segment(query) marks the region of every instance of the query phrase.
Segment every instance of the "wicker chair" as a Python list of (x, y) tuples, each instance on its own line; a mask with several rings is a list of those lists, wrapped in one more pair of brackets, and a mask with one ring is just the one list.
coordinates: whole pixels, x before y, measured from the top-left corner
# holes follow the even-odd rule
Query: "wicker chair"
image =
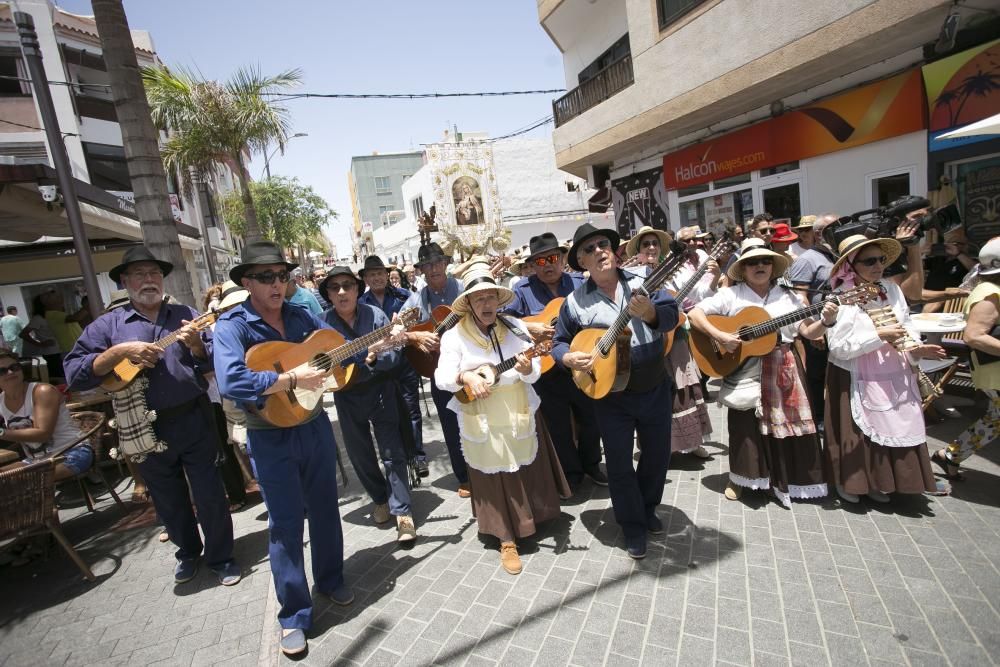
[(83, 574), (88, 581), (95, 581), (95, 576), (68, 540), (62, 530), (54, 500), (54, 460), (48, 459), (27, 466), (0, 473), (0, 539), (23, 537), (51, 532)]
[(99, 463), (105, 458), (104, 435), (105, 416), (101, 412), (87, 411), (80, 411), (71, 414), (82, 434), (80, 438), (50, 453), (47, 459), (54, 459), (62, 455), (66, 451), (84, 442), (88, 441), (94, 453), (93, 465), (91, 469), (73, 477), (78, 484), (89, 511), (95, 511), (95, 501), (85, 480), (88, 475), (92, 472), (98, 476), (116, 503), (121, 507), (125, 507), (123, 502), (105, 476)]

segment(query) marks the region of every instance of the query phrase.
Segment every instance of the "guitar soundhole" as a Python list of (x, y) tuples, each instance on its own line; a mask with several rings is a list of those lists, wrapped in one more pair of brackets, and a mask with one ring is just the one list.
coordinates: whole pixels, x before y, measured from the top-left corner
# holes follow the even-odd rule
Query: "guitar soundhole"
[(737, 334), (739, 338), (743, 341), (747, 341), (751, 340), (751, 337), (749, 329), (745, 327), (742, 327)]
[(332, 358), (326, 353), (317, 353), (310, 361), (310, 365), (321, 370), (329, 370), (333, 364)]

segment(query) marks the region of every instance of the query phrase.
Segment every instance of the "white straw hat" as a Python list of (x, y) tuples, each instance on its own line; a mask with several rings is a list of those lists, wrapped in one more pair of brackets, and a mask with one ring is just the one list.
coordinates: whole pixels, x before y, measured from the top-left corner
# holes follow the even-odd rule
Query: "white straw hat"
[(499, 298), (499, 308), (509, 304), (514, 298), (513, 292), (506, 287), (497, 284), (487, 258), (483, 257), (474, 257), (463, 265), (463, 271), (458, 277), (462, 280), (465, 287), (463, 292), (456, 298), (452, 305), (452, 311), (463, 315), (471, 312), (468, 297), (477, 292), (487, 290), (497, 290)]

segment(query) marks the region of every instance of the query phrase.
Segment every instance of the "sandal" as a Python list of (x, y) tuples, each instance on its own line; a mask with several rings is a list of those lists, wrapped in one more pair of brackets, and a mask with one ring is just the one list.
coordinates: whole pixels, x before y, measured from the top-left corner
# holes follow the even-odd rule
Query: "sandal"
[(949, 481), (964, 481), (964, 476), (961, 472), (958, 464), (955, 464), (948, 460), (947, 457), (941, 454), (942, 450), (937, 450), (930, 457), (931, 461), (941, 469), (945, 477)]

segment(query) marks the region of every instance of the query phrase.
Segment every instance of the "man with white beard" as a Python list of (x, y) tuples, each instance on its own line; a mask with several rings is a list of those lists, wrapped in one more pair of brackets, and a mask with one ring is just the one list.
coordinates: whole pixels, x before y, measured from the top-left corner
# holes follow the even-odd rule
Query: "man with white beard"
[[(111, 279), (122, 284), (129, 294), (130, 302), (99, 317), (86, 328), (63, 362), (68, 384), (76, 391), (95, 388), (125, 359), (142, 367), (147, 381), (146, 404), (157, 413), (153, 426), (157, 439), (165, 444), (167, 449), (150, 454), (137, 466), (147, 484), (156, 509), (172, 542), (177, 546), (174, 579), (179, 585), (195, 578), (201, 554), (222, 585), (231, 586), (241, 579), (241, 569), (233, 559), (233, 528), (223, 484), (216, 463), (218, 444), (204, 373), (212, 370), (209, 333), (200, 334), (189, 325), (199, 314), (188, 306), (167, 302), (163, 290), (163, 279), (174, 267), (168, 262), (157, 259), (147, 248), (140, 246), (126, 250), (121, 263), (109, 271)], [(178, 342), (161, 348), (153, 343), (176, 331)], [(199, 534), (199, 522), (205, 537), (204, 543)], [(191, 498), (197, 510), (197, 519), (192, 509)]]

